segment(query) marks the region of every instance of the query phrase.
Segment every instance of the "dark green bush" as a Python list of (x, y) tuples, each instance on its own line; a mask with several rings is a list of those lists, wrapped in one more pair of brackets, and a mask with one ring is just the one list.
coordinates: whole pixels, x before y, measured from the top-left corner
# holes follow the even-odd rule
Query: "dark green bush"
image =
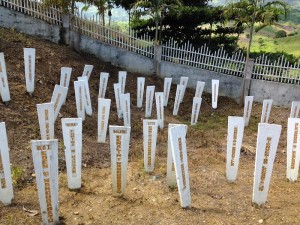
[(287, 37), (287, 35), (286, 31), (282, 30), (280, 30), (276, 32), (275, 35), (276, 38), (280, 38)]

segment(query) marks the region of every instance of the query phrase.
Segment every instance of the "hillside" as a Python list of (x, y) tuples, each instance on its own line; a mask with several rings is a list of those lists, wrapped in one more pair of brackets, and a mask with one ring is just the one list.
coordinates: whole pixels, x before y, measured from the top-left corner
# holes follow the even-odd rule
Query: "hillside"
[[(289, 54), (292, 54), (297, 57), (300, 57), (300, 33), (297, 34), (293, 36), (290, 36), (282, 38), (275, 38), (275, 32), (278, 30), (282, 30), (277, 27), (267, 27), (257, 33), (254, 34), (252, 47), (251, 50), (253, 52), (258, 52), (262, 51), (271, 52), (285, 52)], [(241, 35), (240, 41), (239, 42), (239, 46), (242, 47), (247, 48), (248, 44), (248, 39), (246, 36), (248, 32), (246, 30), (245, 34)]]
[[(30, 141), (40, 138), (36, 109), (36, 104), (49, 102), (55, 85), (59, 82), (60, 67), (69, 66), (73, 68), (72, 76), (66, 104), (60, 111), (62, 117), (76, 117), (76, 112), (73, 83), (81, 74), (85, 64), (91, 64), (95, 66), (89, 81), (93, 110), (93, 114), (83, 122), (83, 153), (82, 188), (76, 192), (68, 190), (60, 116), (55, 125), (55, 135), (59, 142), (59, 208), (61, 224), (73, 225), (124, 224), (172, 224), (176, 225), (203, 224), (299, 224), (300, 182), (291, 183), (286, 181), (286, 127), (289, 109), (273, 107), (270, 118), (270, 123), (282, 124), (283, 128), (272, 176), (269, 195), (267, 204), (261, 207), (256, 207), (251, 204), (257, 128), (262, 108), (261, 104), (254, 103), (249, 126), (245, 130), (237, 182), (228, 184), (225, 175), (227, 124), (228, 116), (243, 116), (243, 108), (230, 99), (222, 97), (218, 98), (218, 109), (214, 110), (211, 106), (211, 95), (204, 93), (201, 108), (201, 112), (198, 125), (188, 127), (187, 136), (187, 149), (192, 202), (192, 208), (185, 210), (180, 207), (177, 188), (168, 188), (166, 181), (167, 144), (168, 136), (167, 127), (169, 123), (181, 123), (189, 125), (192, 108), (192, 101), (195, 91), (187, 88), (183, 103), (180, 106), (179, 115), (175, 117), (172, 114), (176, 89), (176, 84), (172, 85), (169, 104), (165, 109), (165, 128), (158, 132), (155, 171), (149, 175), (143, 169), (143, 140), (142, 121), (145, 111), (136, 107), (136, 96), (137, 78), (143, 74), (128, 73), (125, 90), (131, 94), (131, 135), (128, 176), (128, 184), (124, 198), (112, 197), (111, 182), (110, 151), (109, 144), (97, 144), (97, 102), (99, 83), (99, 72), (110, 72), (106, 97), (112, 100), (109, 125), (122, 125), (123, 121), (117, 117), (113, 86), (118, 81), (117, 72), (122, 69), (103, 62), (90, 55), (72, 51), (66, 46), (59, 45), (18, 33), (12, 30), (0, 28), (0, 53), (4, 51), (12, 100), (8, 106), (0, 103), (0, 121), (6, 122), (14, 187), (15, 198), (12, 205), (5, 207), (0, 203), (0, 225), (41, 224), (41, 219), (30, 145)], [(26, 94), (23, 59), (23, 47), (32, 47), (37, 49), (36, 68), (36, 88), (32, 97)], [(146, 77), (146, 85), (156, 85), (156, 91), (163, 91), (163, 81), (155, 77)], [(33, 215), (27, 210), (37, 210), (38, 215)], [(154, 120), (156, 111), (154, 104), (152, 114)]]

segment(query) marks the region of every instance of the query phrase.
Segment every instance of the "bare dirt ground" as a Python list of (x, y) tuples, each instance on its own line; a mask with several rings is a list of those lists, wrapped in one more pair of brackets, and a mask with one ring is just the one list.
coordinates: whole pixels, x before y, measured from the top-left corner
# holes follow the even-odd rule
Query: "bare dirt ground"
[[(131, 93), (132, 126), (127, 189), (124, 198), (116, 198), (111, 196), (111, 176), (109, 144), (97, 144), (97, 102), (99, 75), (101, 71), (110, 73), (106, 98), (112, 99), (112, 104), (109, 125), (122, 125), (123, 121), (117, 118), (113, 89), (113, 83), (117, 81), (117, 72), (122, 69), (103, 62), (89, 55), (72, 51), (65, 46), (61, 46), (7, 29), (0, 29), (0, 53), (4, 51), (12, 100), (8, 107), (0, 103), (0, 122), (6, 122), (11, 163), (13, 173), (15, 198), (12, 205), (5, 207), (0, 204), (0, 224), (42, 224), (35, 181), (30, 145), (30, 141), (40, 138), (36, 109), (36, 104), (49, 102), (55, 85), (59, 83), (60, 71), (61, 66), (73, 67), (72, 77), (66, 105), (61, 108), (62, 117), (76, 117), (76, 110), (73, 83), (82, 72), (85, 63), (95, 65), (90, 80), (90, 87), (94, 113), (91, 117), (87, 117), (83, 124), (83, 188), (76, 192), (68, 190), (60, 117), (56, 122), (55, 136), (59, 141), (59, 206), (61, 224), (260, 224), (299, 224), (300, 184), (288, 182), (285, 175), (286, 165), (286, 132), (289, 109), (277, 107), (272, 108), (270, 119), (272, 123), (281, 124), (283, 128), (272, 176), (267, 204), (261, 207), (257, 207), (251, 204), (257, 128), (262, 108), (261, 104), (254, 104), (249, 126), (245, 131), (239, 169), (238, 180), (234, 183), (227, 183), (225, 176), (227, 117), (231, 115), (243, 116), (243, 108), (228, 98), (220, 97), (217, 110), (212, 110), (210, 95), (204, 93), (198, 126), (188, 126), (187, 142), (192, 204), (191, 209), (185, 210), (180, 207), (177, 188), (169, 189), (166, 182), (167, 140), (167, 123), (182, 123), (189, 124), (194, 90), (188, 89), (178, 117), (172, 116), (172, 112), (175, 94), (175, 85), (172, 86), (169, 105), (165, 110), (165, 128), (159, 131), (154, 174), (146, 174), (143, 169), (142, 122), (145, 110), (136, 108), (136, 81), (139, 74), (128, 73), (126, 91)], [(23, 47), (35, 47), (37, 52), (36, 69), (36, 88), (32, 98), (26, 93), (23, 58)], [(163, 91), (163, 80), (147, 77), (145, 85), (156, 85), (156, 91)], [(37, 210), (39, 214), (31, 217), (23, 208)], [(153, 114), (157, 113), (153, 105)]]

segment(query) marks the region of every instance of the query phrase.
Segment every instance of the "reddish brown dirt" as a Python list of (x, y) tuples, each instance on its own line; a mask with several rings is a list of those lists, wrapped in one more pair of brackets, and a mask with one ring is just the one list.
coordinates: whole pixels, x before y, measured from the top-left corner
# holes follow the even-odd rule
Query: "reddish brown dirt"
[[(110, 73), (107, 95), (112, 101), (111, 113), (109, 121), (111, 125), (122, 125), (122, 121), (117, 118), (113, 89), (113, 83), (117, 81), (117, 72), (122, 69), (103, 62), (89, 55), (72, 51), (65, 46), (60, 46), (37, 38), (31, 37), (6, 29), (0, 29), (0, 53), (4, 51), (12, 100), (8, 107), (0, 103), (0, 121), (6, 122), (12, 170), (14, 174), (14, 188), (15, 198), (12, 205), (5, 207), (0, 204), (0, 224), (42, 224), (35, 181), (30, 145), (30, 141), (40, 137), (35, 104), (49, 102), (55, 85), (59, 83), (60, 67), (68, 66), (73, 68), (71, 85), (66, 105), (61, 108), (62, 117), (76, 117), (76, 110), (73, 83), (82, 72), (85, 64), (93, 64), (94, 68), (90, 81), (90, 86), (94, 112), (91, 117), (87, 117), (83, 124), (83, 187), (79, 192), (68, 191), (67, 184), (60, 118), (56, 122), (55, 135), (59, 142), (59, 203), (61, 224), (257, 224), (261, 222), (267, 224), (299, 224), (300, 220), (299, 216), (300, 188), (299, 182), (292, 183), (287, 181), (285, 176), (286, 158), (286, 128), (289, 109), (273, 107), (271, 114), (271, 123), (281, 124), (283, 129), (273, 171), (267, 205), (256, 207), (251, 204), (257, 128), (261, 111), (261, 104), (254, 104), (249, 126), (245, 130), (238, 179), (235, 183), (227, 183), (225, 176), (227, 117), (231, 115), (242, 116), (244, 109), (228, 98), (220, 97), (217, 110), (211, 109), (211, 97), (204, 93), (199, 125), (188, 128), (187, 141), (192, 203), (191, 209), (185, 210), (180, 207), (177, 188), (169, 189), (166, 183), (167, 123), (182, 123), (189, 124), (194, 90), (188, 89), (183, 103), (180, 107), (179, 116), (172, 116), (175, 91), (175, 84), (171, 90), (170, 103), (165, 111), (165, 128), (159, 131), (154, 174), (146, 174), (143, 169), (142, 122), (145, 110), (136, 108), (136, 81), (139, 74), (128, 73), (126, 91), (131, 93), (132, 126), (127, 190), (124, 198), (116, 198), (111, 196), (111, 177), (109, 144), (97, 144), (97, 103), (99, 72), (105, 71)], [(37, 51), (36, 74), (36, 88), (32, 98), (26, 93), (23, 60), (23, 47), (34, 47)], [(146, 85), (154, 84), (157, 91), (163, 91), (163, 80), (146, 77)], [(38, 210), (39, 214), (32, 217), (22, 210), (23, 206), (31, 210)], [(152, 111), (155, 115), (155, 104)]]

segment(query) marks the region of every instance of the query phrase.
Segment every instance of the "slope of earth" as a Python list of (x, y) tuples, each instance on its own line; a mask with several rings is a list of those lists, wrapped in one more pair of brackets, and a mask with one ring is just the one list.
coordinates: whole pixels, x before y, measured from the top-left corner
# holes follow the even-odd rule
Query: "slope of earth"
[[(188, 126), (187, 138), (188, 160), (189, 165), (192, 205), (191, 209), (185, 210), (180, 207), (177, 188), (168, 188), (166, 182), (167, 136), (167, 123), (180, 123), (189, 124), (194, 90), (188, 89), (183, 102), (180, 106), (179, 116), (172, 116), (176, 87), (172, 85), (169, 104), (165, 109), (165, 128), (159, 131), (155, 167), (155, 171), (151, 174), (145, 173), (143, 167), (142, 119), (144, 118), (144, 109), (136, 108), (136, 95), (137, 77), (144, 75), (128, 73), (126, 91), (131, 93), (132, 127), (129, 159), (128, 184), (125, 196), (121, 198), (111, 197), (111, 176), (109, 144), (97, 144), (97, 101), (100, 71), (110, 72), (110, 76), (106, 97), (112, 99), (112, 104), (109, 125), (122, 125), (123, 121), (118, 119), (114, 100), (113, 83), (117, 82), (117, 72), (122, 69), (100, 61), (92, 56), (72, 51), (65, 46), (61, 46), (7, 29), (0, 29), (0, 53), (4, 51), (12, 100), (8, 107), (0, 103), (0, 122), (6, 122), (14, 186), (15, 198), (11, 206), (0, 205), (0, 224), (41, 224), (41, 220), (30, 145), (30, 141), (40, 138), (36, 109), (36, 104), (49, 102), (55, 85), (59, 83), (60, 69), (63, 65), (73, 68), (67, 103), (61, 108), (61, 117), (56, 120), (55, 135), (59, 142), (59, 206), (61, 224), (256, 224), (260, 223), (273, 224), (299, 224), (300, 183), (287, 182), (285, 174), (286, 160), (286, 132), (289, 109), (273, 107), (270, 119), (271, 123), (281, 124), (283, 127), (274, 167), (267, 204), (261, 207), (257, 207), (251, 204), (257, 128), (261, 111), (261, 104), (254, 104), (249, 126), (245, 130), (238, 179), (235, 183), (227, 183), (225, 175), (227, 116), (243, 116), (243, 108), (228, 98), (220, 97), (217, 110), (211, 109), (211, 95), (204, 93), (198, 126)], [(76, 110), (73, 83), (82, 72), (85, 63), (95, 65), (90, 80), (91, 97), (94, 111), (92, 116), (86, 118), (83, 124), (83, 182), (82, 189), (76, 192), (68, 190), (60, 118), (65, 117), (76, 117)], [(32, 97), (26, 93), (24, 73), (23, 54), (23, 47), (32, 47), (37, 49), (36, 72), (36, 88)], [(156, 91), (163, 91), (163, 80), (146, 76), (146, 85), (156, 85)], [(23, 209), (38, 210), (38, 215), (32, 217)], [(153, 104), (153, 119), (157, 112)]]

